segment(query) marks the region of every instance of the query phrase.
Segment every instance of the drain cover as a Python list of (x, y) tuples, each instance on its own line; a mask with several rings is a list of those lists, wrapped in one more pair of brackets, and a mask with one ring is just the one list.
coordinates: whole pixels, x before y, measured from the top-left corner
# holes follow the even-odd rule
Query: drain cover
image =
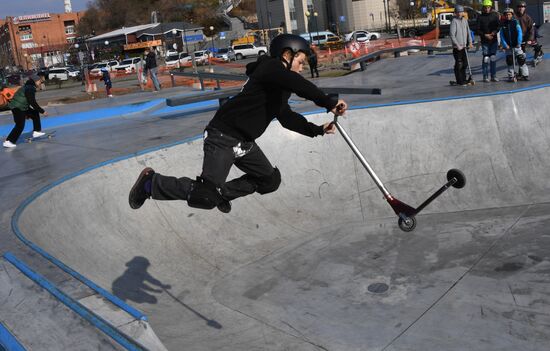
[(389, 287), (387, 284), (383, 283), (374, 283), (368, 286), (368, 291), (372, 293), (376, 293), (378, 294), (383, 293), (387, 291)]

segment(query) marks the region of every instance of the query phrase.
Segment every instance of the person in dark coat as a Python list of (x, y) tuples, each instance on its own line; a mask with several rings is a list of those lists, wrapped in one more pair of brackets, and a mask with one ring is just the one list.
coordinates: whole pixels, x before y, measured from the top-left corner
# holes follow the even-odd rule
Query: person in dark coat
[(24, 129), (26, 119), (29, 118), (33, 120), (33, 130), (32, 137), (35, 138), (45, 135), (45, 133), (41, 131), (41, 125), (40, 114), (47, 115), (46, 111), (42, 109), (36, 100), (36, 93), (37, 87), (40, 87), (43, 78), (37, 75), (32, 75), (25, 83), (14, 95), (12, 99), (8, 104), (8, 107), (12, 112), (15, 125), (5, 141), (3, 143), (3, 147), (8, 148), (15, 148), (18, 140)]
[(160, 85), (157, 74), (158, 70), (155, 51), (154, 49), (147, 49), (145, 52), (146, 55), (145, 60), (145, 65), (144, 72), (146, 76), (149, 71), (149, 73), (154, 86), (155, 91), (160, 91)]
[(106, 90), (106, 93), (108, 97), (113, 97), (113, 95), (111, 93), (112, 85), (112, 81), (109, 72), (109, 70), (105, 67), (101, 69), (101, 71), (102, 75), (100, 79), (101, 80), (104, 82)]
[(313, 73), (317, 73), (316, 74), (317, 79), (319, 77), (318, 64), (318, 58), (315, 49), (316, 48), (312, 45), (310, 49), (311, 49), (311, 53), (309, 57), (308, 58), (308, 62), (310, 69), (311, 74), (311, 78), (315, 78)]

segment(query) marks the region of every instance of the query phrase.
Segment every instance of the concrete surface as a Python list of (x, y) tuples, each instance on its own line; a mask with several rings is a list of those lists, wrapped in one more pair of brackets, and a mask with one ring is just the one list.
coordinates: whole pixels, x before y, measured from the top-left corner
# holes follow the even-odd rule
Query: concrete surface
[[(202, 142), (198, 140), (106, 165), (67, 181), (35, 200), (25, 211), (19, 224), (30, 240), (148, 314), (155, 330), (168, 349), (219, 350), (249, 349), (268, 350), (404, 350), (421, 348), (455, 350), (472, 349), (539, 350), (550, 341), (545, 329), (550, 321), (548, 267), (550, 234), (543, 224), (550, 223), (550, 184), (546, 180), (550, 162), (550, 121), (544, 108), (550, 88), (525, 92), (464, 100), (458, 109), (456, 100), (351, 111), (342, 122), (391, 192), (403, 201), (416, 206), (444, 183), (448, 168), (461, 168), (469, 180), (464, 190), (451, 189), (420, 215), (415, 233), (400, 232), (392, 212), (339, 135), (310, 140), (273, 125), (259, 143), (284, 176), (277, 193), (235, 200), (231, 214), (191, 209), (181, 202), (148, 202), (137, 212), (127, 206), (127, 193), (140, 169), (149, 165), (161, 173), (194, 176), (201, 170)], [(368, 292), (370, 284), (385, 283), (390, 289), (380, 294)], [(327, 116), (313, 116), (313, 121), (324, 122)]]
[[(310, 140), (273, 125), (259, 142), (273, 162), (282, 169), (283, 181), (278, 193), (235, 200), (231, 215), (190, 209), (183, 203), (148, 203), (138, 212), (127, 207), (127, 191), (141, 168), (149, 164), (162, 173), (193, 176), (200, 172), (201, 140), (179, 145), (187, 138), (199, 135), (214, 112), (178, 111), (170, 115), (139, 114), (59, 127), (56, 138), (0, 152), (0, 253), (11, 251), (65, 291), (100, 312), (108, 309), (95, 295), (25, 246), (13, 234), (10, 221), (16, 207), (39, 189), (72, 174), (71, 178), (30, 203), (18, 224), (27, 237), (81, 273), (148, 315), (153, 329), (169, 350), (417, 350), (422, 349), (471, 350), (544, 350), (548, 344), (549, 309), (549, 185), (545, 178), (550, 170), (549, 151), (548, 87), (509, 95), (506, 91), (550, 83), (550, 67), (544, 63), (532, 71), (531, 82), (484, 84), (479, 81), (479, 53), (471, 57), (478, 84), (464, 89), (446, 86), (452, 76), (450, 55), (412, 56), (380, 61), (368, 67), (368, 71), (334, 79), (313, 80), (320, 85), (382, 87), (382, 96), (344, 96), (354, 107), (497, 92), (504, 95), (353, 110), (342, 122), (392, 193), (414, 207), (444, 183), (448, 167), (462, 168), (469, 180), (464, 190), (451, 189), (418, 216), (417, 231), (407, 234), (399, 230), (392, 212), (339, 135)], [(68, 312), (60, 305), (43, 309), (41, 299), (27, 297), (38, 293), (36, 286), (2, 278), (2, 289), (14, 301), (25, 301), (34, 312), (19, 313), (15, 305), (4, 304), (0, 319), (9, 329), (41, 320), (32, 330), (18, 329), (24, 340), (38, 340), (51, 332), (39, 325), (64, 325)], [(72, 335), (56, 331), (56, 346), (32, 345), (29, 350), (75, 349)], [(79, 330), (84, 351), (104, 338), (91, 326), (89, 331)], [(299, 111), (316, 110), (314, 106), (294, 97), (292, 107)], [(121, 156), (124, 160), (80, 173), (89, 167)], [(175, 143), (180, 144), (141, 154), (140, 150)], [(330, 120), (328, 115), (310, 116), (317, 122)], [(504, 76), (503, 58), (499, 58), (499, 79)], [(133, 324), (123, 329), (132, 334)]]

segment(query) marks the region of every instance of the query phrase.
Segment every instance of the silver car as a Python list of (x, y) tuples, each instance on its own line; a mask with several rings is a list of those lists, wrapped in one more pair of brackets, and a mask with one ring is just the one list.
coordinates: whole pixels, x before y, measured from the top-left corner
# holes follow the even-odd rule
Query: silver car
[(215, 58), (223, 60), (225, 62), (236, 61), (236, 58), (235, 53), (232, 48), (220, 48), (216, 54), (215, 53)]

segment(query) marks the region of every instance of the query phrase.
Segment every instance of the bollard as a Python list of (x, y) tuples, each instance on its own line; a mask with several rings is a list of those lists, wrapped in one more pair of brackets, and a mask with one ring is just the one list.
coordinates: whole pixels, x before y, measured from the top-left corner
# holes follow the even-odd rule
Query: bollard
[(172, 82), (172, 87), (175, 87), (175, 79), (173, 74), (171, 73), (170, 72), (171, 84)]

